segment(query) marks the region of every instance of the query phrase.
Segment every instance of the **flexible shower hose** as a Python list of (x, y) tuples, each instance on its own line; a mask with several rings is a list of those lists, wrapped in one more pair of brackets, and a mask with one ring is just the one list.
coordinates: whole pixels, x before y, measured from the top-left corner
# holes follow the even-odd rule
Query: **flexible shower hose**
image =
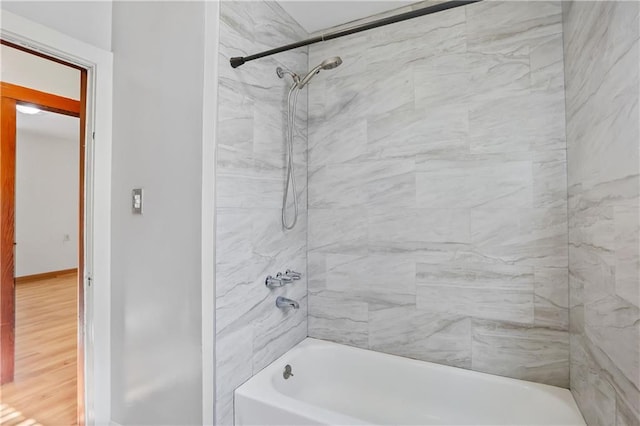
[[(288, 230), (292, 230), (297, 222), (298, 212), (298, 202), (296, 190), (293, 155), (293, 148), (295, 132), (295, 124), (297, 100), (298, 96), (300, 90), (296, 90), (298, 86), (298, 82), (294, 82), (289, 91), (287, 100), (288, 104), (287, 115), (287, 139), (286, 137), (287, 163), (286, 182), (283, 196), (282, 215), (282, 223), (284, 228)], [(292, 192), (294, 208), (294, 216), (292, 222), (288, 223), (286, 215), (290, 186)]]

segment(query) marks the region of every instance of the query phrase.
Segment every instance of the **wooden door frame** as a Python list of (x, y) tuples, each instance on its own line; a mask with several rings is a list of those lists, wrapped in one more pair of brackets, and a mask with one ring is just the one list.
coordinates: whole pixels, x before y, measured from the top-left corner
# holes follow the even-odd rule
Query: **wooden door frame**
[(79, 118), (79, 161), (78, 244), (77, 321), (77, 418), (80, 425), (84, 424), (84, 296), (84, 239), (85, 229), (84, 216), (85, 194), (85, 148), (87, 74), (86, 70), (73, 66), (80, 69), (80, 101), (0, 81), (0, 98), (1, 106), (0, 119), (2, 127), (0, 138), (0, 206), (1, 210), (0, 223), (0, 260), (1, 264), (0, 285), (0, 316), (1, 320), (0, 335), (0, 345), (2, 349), (2, 361), (0, 371), (0, 383), (13, 382), (15, 366), (15, 275), (14, 271), (15, 211), (16, 118), (16, 105), (21, 104), (33, 105), (45, 110)]

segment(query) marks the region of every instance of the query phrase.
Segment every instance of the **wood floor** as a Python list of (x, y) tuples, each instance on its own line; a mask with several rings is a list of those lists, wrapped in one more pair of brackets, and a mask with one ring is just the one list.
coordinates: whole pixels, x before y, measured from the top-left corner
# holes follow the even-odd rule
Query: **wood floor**
[(70, 274), (60, 277), (19, 284), (16, 287), (16, 362), (14, 382), (3, 385), (0, 391), (0, 425), (43, 426), (76, 425), (76, 400), (77, 296), (77, 274)]

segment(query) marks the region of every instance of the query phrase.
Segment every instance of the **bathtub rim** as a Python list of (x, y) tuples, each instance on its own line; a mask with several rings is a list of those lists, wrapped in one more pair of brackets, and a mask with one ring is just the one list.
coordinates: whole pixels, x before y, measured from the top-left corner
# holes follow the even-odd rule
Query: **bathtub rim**
[(357, 352), (365, 351), (367, 355), (376, 358), (386, 359), (418, 366), (427, 366), (447, 373), (485, 380), (517, 386), (523, 389), (536, 390), (548, 393), (566, 403), (579, 415), (585, 425), (584, 417), (577, 404), (570, 389), (552, 385), (519, 379), (443, 364), (415, 359), (315, 338), (308, 337), (301, 341), (234, 390), (234, 419), (236, 415), (236, 396), (247, 398), (271, 406), (275, 405), (279, 408), (312, 421), (319, 418), (326, 419), (334, 419), (331, 424), (352, 424), (356, 425), (371, 424), (371, 422), (312, 404), (285, 394), (275, 387), (272, 379), (278, 375), (283, 367), (281, 363), (288, 359), (293, 358), (300, 352), (315, 348), (337, 348), (344, 351)]

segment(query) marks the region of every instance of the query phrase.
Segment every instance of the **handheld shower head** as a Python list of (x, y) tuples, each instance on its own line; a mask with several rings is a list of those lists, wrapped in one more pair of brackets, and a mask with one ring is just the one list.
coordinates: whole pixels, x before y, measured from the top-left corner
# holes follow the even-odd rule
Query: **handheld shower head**
[(325, 59), (320, 65), (322, 69), (329, 70), (329, 69), (333, 69), (337, 67), (342, 64), (342, 59), (339, 57), (333, 57), (331, 58)]
[[(296, 190), (293, 157), (293, 147), (295, 128), (296, 108), (297, 98), (300, 91), (313, 77), (323, 69), (329, 70), (338, 67), (342, 62), (341, 57), (333, 57), (325, 60), (319, 65), (314, 68), (301, 80), (298, 75), (280, 67), (277, 68), (277, 74), (281, 79), (286, 74), (290, 74), (295, 82), (290, 87), (287, 102), (287, 135), (286, 139), (287, 151), (287, 164), (286, 181), (283, 195), (282, 214), (282, 224), (284, 228), (288, 230), (293, 229), (297, 221), (298, 213), (298, 203)], [(290, 188), (291, 188), (294, 210), (293, 218), (291, 222), (287, 219), (287, 210)], [(294, 303), (293, 307), (297, 309), (297, 302), (289, 301)]]
[(298, 88), (301, 89), (307, 84), (308, 84), (311, 79), (322, 70), (328, 70), (333, 69), (337, 67), (342, 64), (342, 59), (339, 57), (334, 57), (323, 60), (323, 62), (311, 70), (298, 84)]

